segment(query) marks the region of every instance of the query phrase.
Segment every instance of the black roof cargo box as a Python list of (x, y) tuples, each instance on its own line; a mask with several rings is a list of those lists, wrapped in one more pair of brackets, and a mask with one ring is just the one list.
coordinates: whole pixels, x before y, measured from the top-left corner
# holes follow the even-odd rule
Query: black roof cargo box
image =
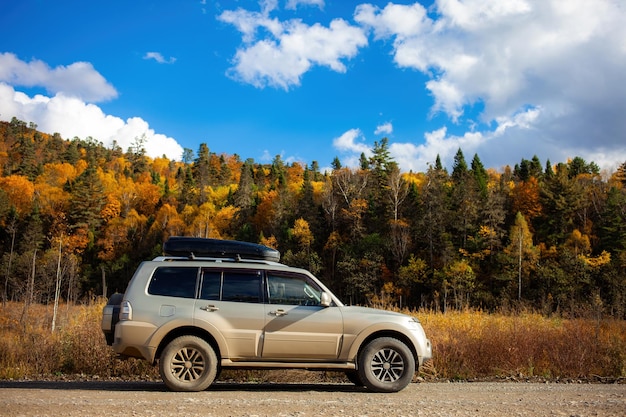
[(185, 256), (227, 258), (235, 258), (259, 260), (278, 262), (280, 259), (280, 252), (276, 250), (260, 244), (239, 241), (178, 236), (172, 236), (163, 245), (163, 251), (165, 255), (174, 256)]

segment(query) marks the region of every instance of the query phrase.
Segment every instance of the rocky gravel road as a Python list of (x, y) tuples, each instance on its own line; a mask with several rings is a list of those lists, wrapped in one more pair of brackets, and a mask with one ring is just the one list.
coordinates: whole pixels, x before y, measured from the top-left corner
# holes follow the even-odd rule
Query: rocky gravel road
[(216, 383), (209, 390), (198, 393), (175, 393), (166, 391), (162, 382), (76, 382), (0, 381), (0, 416), (7, 416), (187, 416), (221, 417), (234, 416), (423, 416), (607, 416), (625, 417), (626, 413), (626, 384), (489, 383), (425, 383), (411, 384), (403, 391), (393, 394), (374, 394), (348, 384), (246, 384)]

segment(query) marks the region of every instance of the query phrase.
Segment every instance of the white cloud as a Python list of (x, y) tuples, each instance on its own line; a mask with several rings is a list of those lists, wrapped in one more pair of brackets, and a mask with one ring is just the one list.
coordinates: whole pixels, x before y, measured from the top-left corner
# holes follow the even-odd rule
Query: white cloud
[(346, 72), (346, 67), (343, 61), (356, 55), (360, 47), (366, 46), (368, 42), (363, 29), (351, 25), (342, 19), (333, 19), (327, 28), (319, 24), (307, 25), (296, 19), (283, 22), (269, 16), (270, 7), (264, 7), (261, 13), (241, 9), (223, 12), (217, 19), (233, 25), (242, 33), (244, 45), (236, 52), (229, 75), (233, 78), (260, 88), (269, 86), (287, 89), (300, 85), (301, 77), (314, 66), (322, 66), (341, 73)]
[(157, 133), (149, 127), (148, 123), (139, 117), (130, 118), (125, 121), (120, 118), (105, 114), (97, 105), (86, 103), (75, 97), (58, 94), (51, 98), (41, 95), (29, 96), (4, 83), (0, 83), (0, 119), (7, 121), (14, 117), (26, 122), (32, 122), (38, 124), (38, 130), (49, 133), (58, 133), (67, 140), (76, 137), (84, 139), (90, 136), (109, 147), (115, 142), (125, 151), (136, 139), (144, 135), (147, 141), (144, 146), (148, 155), (152, 157), (159, 157), (166, 154), (170, 159), (180, 160), (183, 150), (181, 146), (172, 138)]
[[(507, 165), (513, 166), (523, 158), (530, 158), (536, 154), (550, 155), (553, 162), (564, 161), (573, 156), (582, 156), (589, 161), (593, 161), (608, 169), (615, 169), (624, 160), (624, 153), (615, 155), (601, 147), (590, 150), (585, 150), (547, 137), (538, 126), (542, 125), (544, 119), (549, 118), (541, 108), (530, 108), (510, 116), (499, 118), (492, 128), (477, 132), (469, 131), (458, 135), (450, 133), (446, 127), (425, 133), (423, 138), (416, 138), (415, 142), (398, 141), (389, 143), (389, 153), (403, 171), (425, 172), (439, 155), (444, 166), (451, 168), (457, 151), (461, 148), (468, 162), (477, 153), (485, 166), (497, 168), (501, 168)], [(342, 161), (345, 166), (358, 167), (361, 153), (371, 157), (371, 148), (365, 141), (362, 132), (358, 129), (351, 129), (333, 141), (334, 148), (341, 152)]]
[[(52, 69), (43, 61), (33, 60), (29, 63), (20, 60), (13, 53), (0, 54), (0, 119), (8, 121), (15, 117), (23, 121), (36, 123), (40, 131), (59, 134), (66, 139), (91, 137), (110, 147), (114, 141), (125, 151), (137, 138), (145, 136), (146, 141), (144, 146), (148, 155), (155, 158), (166, 154), (170, 159), (181, 160), (183, 149), (175, 139), (155, 132), (146, 121), (138, 117), (131, 117), (125, 121), (118, 117), (105, 114), (100, 107), (90, 102), (110, 99), (117, 96), (116, 90), (93, 67), (90, 63), (81, 62)], [(14, 86), (41, 87), (52, 93), (50, 97), (39, 94), (32, 97), (15, 89)]]
[(363, 137), (362, 132), (358, 129), (350, 129), (338, 137), (333, 140), (333, 145), (337, 150), (348, 153), (363, 153), (370, 154), (371, 150), (369, 146), (364, 143), (356, 143), (357, 140), (363, 141)]
[(339, 151), (342, 155), (341, 159), (344, 166), (355, 168), (359, 166), (359, 162), (361, 154), (365, 154), (366, 158), (372, 155), (371, 148), (364, 141), (365, 139), (360, 129), (350, 129), (338, 137), (333, 140), (333, 147)]
[(392, 133), (393, 131), (393, 127), (392, 123), (388, 122), (380, 125), (376, 128), (374, 133), (375, 135), (379, 135), (383, 134), (384, 135), (388, 135)]
[(148, 52), (144, 55), (143, 59), (152, 59), (161, 64), (172, 64), (176, 62), (176, 58), (175, 57), (171, 57), (167, 59), (163, 57), (162, 53), (156, 52)]
[(354, 15), (356, 21), (365, 26), (374, 30), (374, 34), (377, 39), (386, 38), (392, 36), (396, 36), (400, 41), (420, 35), (432, 31), (431, 22), (426, 15), (426, 10), (421, 4), (417, 3), (410, 5), (400, 5), (389, 3), (382, 11), (377, 7), (370, 4), (362, 4), (356, 7)]
[(529, 1), (523, 0), (466, 0), (462, 1), (456, 0), (438, 0), (437, 7), (439, 11), (451, 25), (470, 30), (478, 29), (483, 26), (501, 22), (511, 16), (516, 16), (531, 12), (532, 8)]
[(33, 87), (44, 87), (49, 94), (60, 94), (77, 97), (84, 101), (96, 102), (109, 100), (117, 97), (117, 92), (111, 84), (87, 62), (77, 62), (69, 65), (52, 68), (42, 61), (34, 59), (27, 63), (19, 59), (14, 53), (0, 53), (0, 81), (14, 86)]
[[(555, 160), (578, 156), (614, 165), (616, 160), (625, 159), (626, 109), (626, 84), (623, 79), (626, 71), (626, 10), (621, 0), (436, 0), (430, 11), (417, 3), (410, 5), (387, 4), (383, 9), (367, 4), (356, 7), (355, 20), (372, 31), (376, 39), (391, 40), (393, 60), (399, 67), (419, 70), (431, 79), (424, 85), (433, 97), (432, 113), (444, 113), (458, 127), (470, 125), (469, 133), (437, 140), (427, 135), (427, 143), (412, 150), (416, 159), (423, 160), (422, 155), (447, 154), (462, 145), (465, 153), (479, 152), (480, 159), (506, 160), (513, 163), (535, 154)], [(477, 105), (482, 109), (479, 124), (468, 118)], [(397, 143), (398, 157), (407, 161), (408, 147)], [(510, 161), (507, 155), (515, 156), (517, 161)]]
[(242, 9), (238, 9), (233, 11), (228, 10), (219, 15), (218, 19), (226, 23), (232, 24), (243, 36), (243, 42), (247, 44), (253, 42), (260, 30), (268, 31), (274, 37), (278, 37), (283, 31), (282, 24), (277, 18), (270, 18), (268, 14), (271, 10), (266, 7), (262, 12), (253, 12)]

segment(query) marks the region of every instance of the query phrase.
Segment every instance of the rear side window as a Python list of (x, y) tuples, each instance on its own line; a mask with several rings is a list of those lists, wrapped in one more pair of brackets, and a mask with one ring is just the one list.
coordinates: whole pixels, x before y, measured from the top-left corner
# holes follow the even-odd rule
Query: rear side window
[(195, 298), (196, 292), (196, 284), (198, 273), (198, 268), (194, 267), (158, 267), (155, 271), (148, 287), (148, 293), (152, 295), (156, 295), (186, 298)]

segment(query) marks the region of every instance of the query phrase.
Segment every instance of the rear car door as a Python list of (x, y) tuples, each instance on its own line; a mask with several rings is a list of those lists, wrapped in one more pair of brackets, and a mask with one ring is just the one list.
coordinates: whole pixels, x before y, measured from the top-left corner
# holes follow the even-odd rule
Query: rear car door
[(340, 308), (331, 306), (326, 308), (320, 304), (322, 291), (320, 287), (306, 275), (297, 273), (266, 271), (266, 282), (267, 303), (265, 305), (265, 327), (262, 356), (264, 360), (289, 360), (293, 361), (332, 360), (338, 358), (343, 336), (343, 321)]
[(204, 322), (200, 327), (210, 327), (222, 334), (228, 346), (228, 358), (233, 359), (258, 359), (260, 355), (261, 339), (265, 322), (262, 289), (262, 272), (252, 269), (231, 269), (203, 268), (200, 286), (199, 298), (196, 302), (195, 319)]

